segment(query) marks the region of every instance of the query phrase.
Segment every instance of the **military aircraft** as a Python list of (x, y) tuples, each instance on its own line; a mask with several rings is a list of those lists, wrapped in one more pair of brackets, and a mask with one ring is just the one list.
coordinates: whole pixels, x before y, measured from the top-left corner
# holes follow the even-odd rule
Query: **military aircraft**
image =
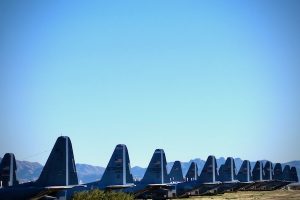
[(235, 188), (239, 186), (239, 182), (236, 178), (236, 168), (234, 159), (232, 157), (228, 157), (225, 162), (225, 164), (221, 165), (219, 169), (219, 173), (218, 180), (222, 182), (221, 186), (217, 189), (217, 193), (223, 193), (226, 191), (234, 190)]
[[(51, 199), (56, 198), (59, 192), (68, 189), (78, 186), (78, 181), (75, 164), (71, 141), (68, 137), (62, 136), (57, 139), (55, 144), (46, 163), (37, 181), (19, 184), (15, 181), (15, 175), (16, 165), (14, 157), (10, 154), (9, 158), (4, 158), (1, 164), (1, 168), (3, 166), (4, 172), (7, 168), (7, 160), (10, 160), (8, 168), (10, 172), (8, 186), (0, 189), (0, 200), (33, 199), (38, 199), (42, 198), (47, 199)], [(3, 177), (5, 181), (6, 176), (5, 172)]]

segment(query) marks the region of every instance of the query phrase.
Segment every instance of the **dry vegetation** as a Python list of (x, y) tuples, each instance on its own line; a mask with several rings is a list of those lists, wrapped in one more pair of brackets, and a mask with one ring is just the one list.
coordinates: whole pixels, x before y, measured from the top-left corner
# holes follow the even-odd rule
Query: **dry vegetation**
[(261, 191), (257, 192), (251, 191), (240, 192), (232, 193), (226, 193), (222, 195), (209, 196), (191, 197), (188, 199), (195, 200), (212, 200), (231, 199), (241, 199), (250, 200), (254, 199), (258, 200), (262, 199), (267, 200), (287, 200), (291, 199), (293, 200), (300, 199), (300, 190), (277, 190), (275, 191)]

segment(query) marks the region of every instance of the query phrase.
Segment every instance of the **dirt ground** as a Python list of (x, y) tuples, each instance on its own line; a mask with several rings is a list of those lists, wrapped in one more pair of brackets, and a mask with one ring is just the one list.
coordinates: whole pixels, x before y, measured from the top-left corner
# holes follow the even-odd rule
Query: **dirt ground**
[(267, 200), (294, 200), (300, 200), (300, 190), (278, 190), (274, 191), (261, 191), (257, 192), (251, 191), (240, 192), (232, 193), (226, 193), (222, 195), (209, 196), (191, 197), (188, 199), (197, 200), (210, 200), (239, 199), (251, 200), (253, 199), (258, 200), (262, 199)]

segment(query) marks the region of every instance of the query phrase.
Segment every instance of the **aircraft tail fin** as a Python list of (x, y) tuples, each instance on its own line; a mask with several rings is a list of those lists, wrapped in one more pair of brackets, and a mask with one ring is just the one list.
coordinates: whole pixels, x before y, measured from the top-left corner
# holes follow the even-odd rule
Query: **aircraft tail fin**
[(198, 167), (196, 163), (194, 162), (192, 162), (190, 166), (186, 175), (186, 180), (189, 181), (197, 180), (198, 178)]
[(265, 164), (263, 171), (264, 169), (264, 180), (273, 180), (273, 166), (271, 162), (269, 161), (268, 160)]
[(133, 177), (130, 171), (131, 169), (129, 155), (126, 145), (120, 144), (116, 146), (114, 151), (106, 168), (101, 180), (101, 184), (103, 184), (107, 186), (112, 185), (124, 185), (133, 183)]
[(165, 154), (163, 149), (156, 149), (148, 166), (144, 176), (142, 180), (141, 181), (142, 183), (151, 184), (163, 184), (169, 182), (168, 179), (167, 171), (166, 166), (166, 159)]
[(290, 173), (291, 177), (291, 181), (295, 182), (299, 182), (298, 175), (295, 167), (291, 167)]
[(261, 161), (257, 161), (253, 169), (252, 173), (253, 177), (253, 181), (262, 181), (264, 176), (263, 173), (263, 165)]
[(14, 154), (10, 153), (6, 153), (3, 158), (0, 165), (0, 187), (4, 187), (16, 185), (18, 184), (18, 182), (16, 178), (16, 173), (17, 167), (15, 158)]
[(169, 175), (170, 181), (171, 182), (182, 182), (184, 181), (183, 174), (182, 170), (181, 163), (180, 161), (175, 161)]
[(233, 158), (232, 157), (228, 157), (225, 162), (225, 164), (220, 167), (219, 172), (219, 181), (223, 181), (221, 182), (228, 181), (234, 181), (236, 177), (236, 171), (235, 162)]
[(276, 163), (274, 167), (274, 174), (273, 179), (276, 180), (282, 180), (282, 174), (283, 176), (282, 172), (283, 173), (282, 169), (282, 165), (280, 163)]
[(283, 170), (282, 177), (283, 180), (286, 181), (291, 181), (291, 169), (289, 165), (286, 165)]
[(238, 173), (237, 178), (240, 182), (250, 182), (252, 179), (251, 172), (251, 168), (250, 161), (248, 160), (244, 160), (242, 164)]
[(206, 183), (212, 183), (216, 182), (216, 179), (218, 175), (217, 170), (217, 165), (216, 158), (213, 156), (209, 156), (203, 168), (199, 178), (200, 181)]
[(43, 169), (39, 178), (35, 183), (39, 186), (59, 186), (76, 185), (78, 184), (78, 180), (75, 163), (72, 146), (71, 141), (68, 136), (60, 136), (57, 140)]

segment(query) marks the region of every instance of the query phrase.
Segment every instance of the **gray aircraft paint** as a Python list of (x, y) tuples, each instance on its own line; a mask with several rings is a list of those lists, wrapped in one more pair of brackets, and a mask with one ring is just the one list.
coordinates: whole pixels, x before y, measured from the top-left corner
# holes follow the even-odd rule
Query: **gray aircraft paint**
[(250, 180), (250, 169), (249, 168), (250, 162), (247, 162), (247, 182), (251, 181)]
[(213, 178), (212, 182), (215, 182), (215, 159), (213, 156), (212, 168)]
[(194, 177), (195, 179), (193, 180), (197, 180), (197, 175), (198, 177), (197, 170), (197, 164), (195, 162), (194, 169), (195, 170)]
[(162, 185), (164, 182), (164, 176), (163, 163), (163, 153), (161, 150), (160, 154), (161, 152), (161, 179), (162, 183), (161, 181)]
[(262, 169), (263, 171), (262, 166), (262, 162), (260, 160), (260, 180), (261, 182), (263, 178), (262, 175)]
[(272, 177), (272, 164), (270, 162), (270, 168), (269, 172), (270, 176), (270, 180), (274, 179)]
[(13, 156), (11, 153), (10, 156), (11, 154), (10, 159), (10, 171), (9, 184), (7, 185), (12, 186), (13, 184)]
[[(69, 154), (68, 149), (68, 138), (67, 137), (63, 137), (66, 139), (66, 185), (69, 185), (69, 165), (68, 167), (69, 164), (68, 162), (69, 158), (68, 160), (69, 155), (67, 154)], [(65, 198), (67, 198), (67, 189), (65, 192)]]
[(126, 182), (126, 159), (125, 152), (125, 148), (123, 145), (123, 183), (125, 186)]
[(233, 159), (231, 159), (231, 181), (235, 180), (234, 179), (233, 170)]

